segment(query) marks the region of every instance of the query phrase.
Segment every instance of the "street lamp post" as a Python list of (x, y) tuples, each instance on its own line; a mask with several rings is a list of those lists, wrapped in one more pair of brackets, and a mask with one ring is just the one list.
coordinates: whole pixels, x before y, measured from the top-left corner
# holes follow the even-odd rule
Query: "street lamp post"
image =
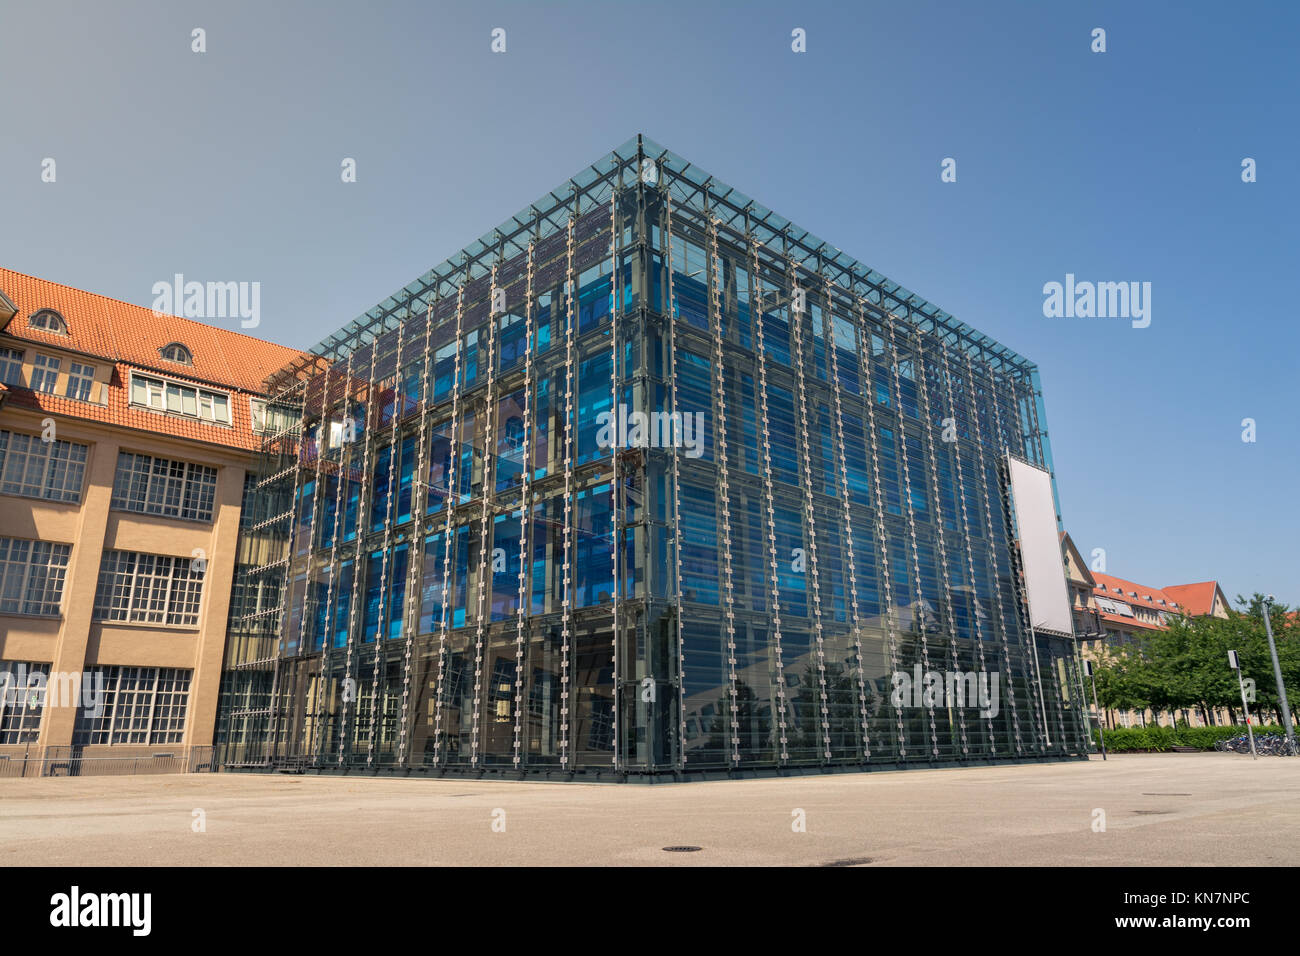
[(1100, 743), (1100, 747), (1104, 762), (1107, 758), (1104, 738), (1104, 729), (1097, 700), (1097, 695), (1095, 683), (1095, 677), (1093, 664), (1091, 660), (1084, 660), (1084, 664), (1086, 672), (1090, 679), (1094, 704), (1094, 711), (1097, 713), (1098, 721), (1097, 720)]
[(1263, 602), (1263, 614), (1266, 634), (1270, 651), (1279, 698), (1282, 722), (1288, 745), (1288, 753), (1292, 755), (1300, 754), (1297, 748), (1291, 720), (1291, 715), (1273, 634), (1271, 628), (1270, 613), (1273, 600), (1273, 595), (1268, 595)]
[[(1107, 760), (1107, 755), (1104, 740), (1104, 718), (1099, 706), (1095, 683), (1095, 668), (1092, 660), (1086, 659), (1081, 659), (1084, 671), (1090, 680), (1094, 705), (1094, 712), (1097, 718), (1097, 724), (1103, 761)], [(1094, 630), (1080, 633), (1080, 648), (1084, 640), (1093, 639), (1104, 642), (1105, 632), (1100, 620), (1099, 613), (1095, 608), (1092, 610)]]
[(1252, 759), (1257, 759), (1257, 754), (1255, 746), (1251, 721), (1237, 650), (1228, 650), (1230, 667), (1237, 673), (1242, 702), (1244, 711), (1252, 755)]

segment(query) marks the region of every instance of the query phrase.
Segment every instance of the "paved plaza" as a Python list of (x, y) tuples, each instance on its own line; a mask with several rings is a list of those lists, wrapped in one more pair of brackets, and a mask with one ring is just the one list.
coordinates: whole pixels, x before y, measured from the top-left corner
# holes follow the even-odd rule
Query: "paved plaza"
[[(0, 865), (828, 865), (1290, 865), (1300, 858), (1300, 760), (1207, 753), (1131, 755), (1066, 763), (770, 778), (651, 786), (235, 773), (117, 777), (0, 779)], [(668, 846), (696, 846), (696, 852), (664, 852)]]

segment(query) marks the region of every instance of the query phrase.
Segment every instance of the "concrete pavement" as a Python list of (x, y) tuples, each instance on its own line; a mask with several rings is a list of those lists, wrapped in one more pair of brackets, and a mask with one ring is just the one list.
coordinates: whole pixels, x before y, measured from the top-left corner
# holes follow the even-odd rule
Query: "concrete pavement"
[[(0, 779), (0, 865), (817, 865), (1290, 865), (1300, 858), (1300, 759), (1206, 754), (1115, 755), (1108, 761), (738, 780), (649, 786), (429, 779), (232, 774), (20, 779)], [(664, 852), (672, 845), (700, 846), (699, 852)]]

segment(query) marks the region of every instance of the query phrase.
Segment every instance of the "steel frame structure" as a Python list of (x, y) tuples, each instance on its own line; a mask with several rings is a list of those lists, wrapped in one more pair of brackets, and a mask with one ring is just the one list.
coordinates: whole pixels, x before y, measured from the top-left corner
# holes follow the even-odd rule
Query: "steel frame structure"
[[(1028, 633), (1000, 462), (1010, 453), (1051, 470), (1041, 389), (1035, 365), (640, 135), (361, 316), (269, 379), (271, 430), (247, 486), (216, 744), (224, 766), (422, 773), (580, 774), (621, 780), (1077, 756), (1088, 750), (1071, 642)], [(1003, 694), (994, 714), (930, 697), (920, 707), (898, 701), (893, 682), (916, 669), (991, 675)], [(601, 441), (597, 423), (621, 422), (624, 408), (667, 423), (653, 441)], [(681, 416), (696, 412), (709, 423), (690, 448)]]

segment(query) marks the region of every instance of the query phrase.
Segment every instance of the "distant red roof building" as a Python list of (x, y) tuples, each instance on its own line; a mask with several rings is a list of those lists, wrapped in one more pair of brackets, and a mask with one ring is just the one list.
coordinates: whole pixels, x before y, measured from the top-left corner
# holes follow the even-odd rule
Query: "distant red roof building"
[[(22, 407), (165, 434), (184, 439), (251, 450), (256, 447), (248, 397), (264, 395), (263, 379), (302, 356), (300, 351), (192, 319), (156, 314), (152, 310), (0, 267), (0, 347), (25, 354), (7, 366), (0, 352), (0, 397), (11, 407)], [(131, 371), (154, 373), (162, 380), (197, 389), (207, 385), (230, 394), (228, 424), (149, 408), (131, 400)], [(31, 368), (32, 354), (44, 349), (61, 354), (61, 375), (78, 355), (101, 360), (95, 381), (108, 385), (105, 389), (92, 387), (93, 401), (32, 388), (30, 375), (16, 382), (13, 371), (4, 380), (5, 369)], [(167, 361), (161, 352), (175, 343), (184, 346), (190, 362)], [(54, 312), (58, 319), (50, 320), (45, 310)], [(45, 321), (33, 326), (33, 316)]]
[(1181, 603), (1189, 616), (1207, 616), (1215, 613), (1216, 604), (1224, 599), (1216, 581), (1207, 581), (1192, 584), (1168, 586), (1164, 589), (1167, 594), (1176, 599)]
[(300, 352), (215, 325), (168, 315), (6, 269), (0, 269), (0, 548), (6, 559), (0, 562), (0, 658), (46, 674), (100, 674), (105, 682), (104, 712), (86, 724), (78, 707), (40, 707), (36, 720), (14, 725), (7, 711), (0, 759), (44, 747), (76, 748), (85, 756), (148, 757), (161, 747), (209, 746), (213, 739), (241, 516), (262, 427), (280, 417), (266, 407), (264, 379), (302, 357)]
[[(1092, 572), (1095, 581), (1094, 600), (1101, 598), (1097, 603), (1099, 615), (1103, 621), (1155, 629), (1162, 627), (1161, 613), (1187, 613), (1178, 600), (1162, 590), (1098, 572)], [(1150, 613), (1128, 615), (1120, 611), (1108, 611), (1108, 605), (1118, 605), (1132, 609), (1140, 608)]]
[[(1149, 628), (1163, 627), (1163, 617), (1168, 614), (1182, 614), (1192, 617), (1216, 615), (1221, 616), (1227, 611), (1227, 603), (1217, 582), (1213, 581), (1155, 588), (1105, 574), (1093, 572), (1095, 582), (1094, 597), (1103, 599), (1098, 602), (1098, 610), (1103, 620)], [(1108, 611), (1106, 603), (1127, 605), (1129, 609), (1141, 609), (1149, 613), (1132, 616)]]
[[(1062, 557), (1071, 599), (1076, 637), (1080, 640), (1083, 654), (1094, 661), (1106, 658), (1109, 653), (1125, 646), (1141, 644), (1144, 635), (1166, 629), (1170, 615), (1227, 617), (1228, 604), (1217, 582), (1211, 581), (1156, 588), (1087, 568), (1081, 554), (1067, 533), (1060, 533)], [(1107, 723), (1113, 727), (1120, 723), (1128, 727), (1138, 720), (1158, 719), (1149, 709), (1143, 714), (1106, 710)], [(1184, 712), (1195, 727), (1210, 719), (1206, 714)], [(1225, 709), (1215, 711), (1213, 719), (1222, 724), (1230, 719)]]

